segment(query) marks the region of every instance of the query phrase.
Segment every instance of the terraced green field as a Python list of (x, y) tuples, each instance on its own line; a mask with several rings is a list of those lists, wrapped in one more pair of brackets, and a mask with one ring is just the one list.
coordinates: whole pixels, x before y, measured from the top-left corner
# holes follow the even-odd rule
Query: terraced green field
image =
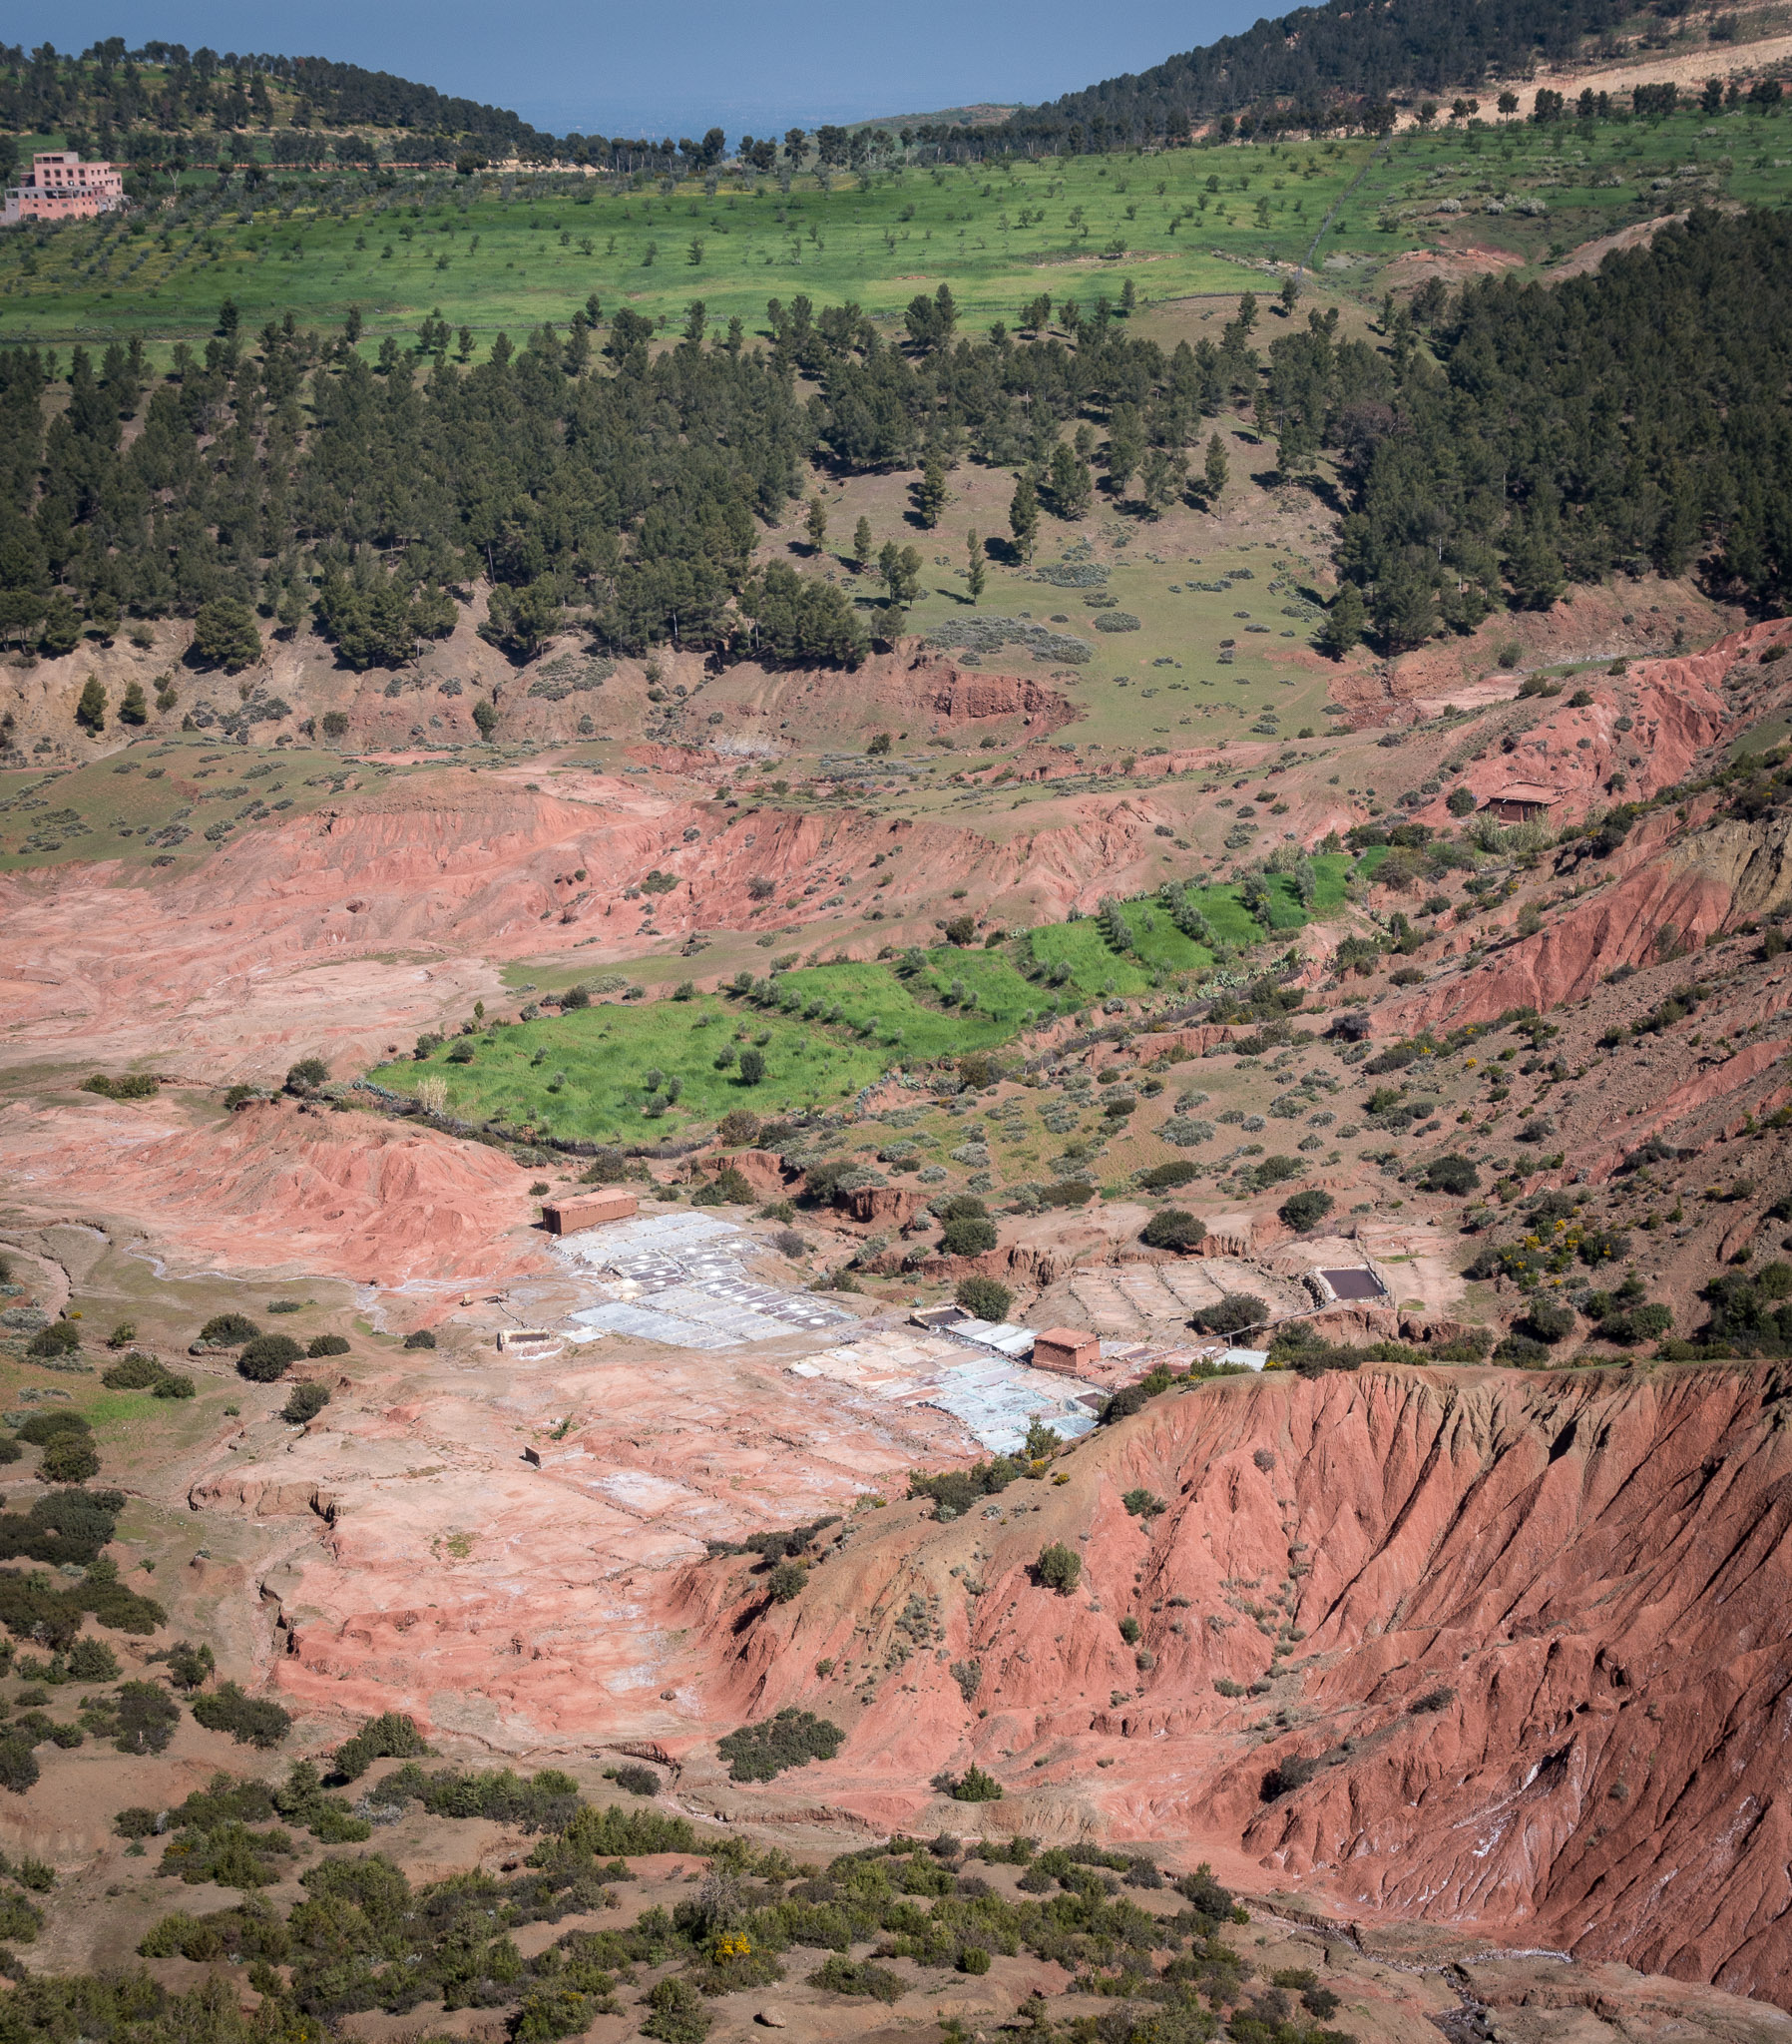
[(256, 195), (197, 174), (160, 210), (0, 239), (0, 333), (11, 339), (204, 338), (228, 296), (250, 330), (289, 311), (302, 323), (332, 326), (359, 305), (369, 348), (388, 334), (407, 335), (434, 307), (481, 352), (501, 328), (518, 337), (543, 320), (565, 321), (589, 296), (674, 325), (699, 298), (713, 323), (737, 316), (756, 329), (769, 297), (858, 304), (877, 317), (895, 317), (915, 294), (949, 284), (968, 322), (1015, 321), (1038, 293), (1089, 310), (1099, 295), (1116, 302), (1128, 279), (1145, 304), (1269, 283), (1264, 266), (1309, 261), (1332, 283), (1367, 289), (1388, 259), (1412, 249), (1474, 247), (1540, 264), (1589, 239), (1702, 198), (1783, 205), (1792, 191), (1783, 114), (1746, 110), (1708, 118), (1695, 109), (1656, 121), (1500, 125), (1302, 144), (1252, 144), (987, 167), (898, 168), (863, 177), (723, 180), (712, 193), (692, 183), (633, 188), (561, 173), (459, 180), (445, 173), (276, 172)]
[[(468, 1120), (495, 1120), (562, 1139), (619, 1141), (666, 1135), (746, 1106), (762, 1116), (836, 1104), (896, 1066), (911, 1066), (1009, 1044), (1035, 1023), (1111, 995), (1138, 995), (1173, 973), (1201, 974), (1215, 963), (1211, 953), (1182, 935), (1155, 901), (1134, 899), (1121, 905), (1134, 948), (1117, 953), (1093, 919), (1035, 929), (1016, 940), (1016, 949), (1044, 972), (1037, 982), (1024, 975), (1006, 948), (937, 948), (886, 962), (845, 961), (756, 976), (749, 992), (638, 1001), (609, 999), (553, 1017), (488, 1027), (438, 1044), (426, 1056), (378, 1067), (371, 1076), (394, 1091), (416, 1093), (429, 1081), (443, 1087), (447, 1112)], [(1199, 889), (1193, 897), (1220, 939), (1243, 947), (1293, 929), (1342, 905), (1351, 858), (1335, 852), (1314, 858), (1315, 900), (1304, 910), (1291, 878), (1271, 877), (1268, 925), (1253, 920), (1231, 885)], [(740, 1076), (740, 1055), (750, 1047), (763, 1056), (764, 1074), (750, 1085)]]

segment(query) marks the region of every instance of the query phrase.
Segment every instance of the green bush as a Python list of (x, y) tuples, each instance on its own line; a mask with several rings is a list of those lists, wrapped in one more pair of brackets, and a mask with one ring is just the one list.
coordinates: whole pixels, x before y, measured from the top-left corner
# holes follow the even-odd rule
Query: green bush
[(967, 1216), (946, 1221), (939, 1247), (949, 1256), (975, 1257), (997, 1248), (998, 1235), (995, 1225), (987, 1218)]
[(429, 1748), (409, 1715), (386, 1713), (367, 1721), (357, 1734), (337, 1748), (333, 1757), (334, 1778), (343, 1783), (359, 1780), (374, 1759), (408, 1759), (427, 1756)]
[(1080, 1584), (1083, 1566), (1081, 1556), (1073, 1549), (1062, 1543), (1053, 1542), (1041, 1550), (1036, 1567), (1036, 1573), (1041, 1584), (1063, 1596), (1069, 1596)]
[(140, 1755), (165, 1752), (180, 1718), (180, 1709), (168, 1692), (155, 1683), (141, 1680), (123, 1682), (116, 1693), (115, 1714), (119, 1728), (114, 1744), (121, 1753)]
[(39, 1472), (42, 1478), (59, 1483), (80, 1484), (99, 1472), (101, 1466), (100, 1455), (85, 1435), (63, 1433), (54, 1438), (43, 1450)]
[(640, 2025), (642, 2032), (662, 2044), (699, 2044), (709, 2028), (712, 2019), (696, 1989), (680, 1977), (673, 1975), (659, 1982), (647, 1997), (651, 2014)]
[(1278, 1208), (1279, 1217), (1285, 1225), (1299, 1232), (1306, 1232), (1317, 1226), (1333, 1209), (1334, 1201), (1331, 1195), (1319, 1190), (1304, 1190), (1293, 1195)]
[(426, 1328), (417, 1328), (406, 1334), (401, 1345), (405, 1350), (434, 1350), (438, 1344), (433, 1330)]
[(758, 1085), (764, 1080), (766, 1068), (765, 1060), (761, 1051), (755, 1048), (746, 1048), (739, 1053), (738, 1070), (741, 1083), (749, 1087)]
[(0, 1895), (0, 1942), (23, 1944), (34, 1943), (45, 1920), (42, 1912), (23, 1895), (8, 1892)]
[(991, 1278), (974, 1275), (961, 1279), (955, 1290), (955, 1302), (968, 1314), (988, 1322), (999, 1323), (1005, 1320), (1013, 1301), (1013, 1292), (1005, 1285)]
[(968, 1945), (961, 1948), (957, 1962), (958, 1970), (971, 1975), (983, 1975), (988, 1973), (992, 1957), (986, 1947)]
[(1479, 1170), (1472, 1161), (1460, 1155), (1453, 1153), (1434, 1161), (1428, 1166), (1422, 1183), (1425, 1191), (1459, 1197), (1463, 1197), (1477, 1190), (1480, 1184)]
[(133, 1390), (150, 1388), (163, 1375), (163, 1366), (156, 1356), (133, 1350), (103, 1372), (101, 1381), (108, 1389)]
[(166, 1651), (163, 1658), (175, 1687), (186, 1693), (200, 1689), (215, 1670), (215, 1656), (210, 1644), (195, 1645), (182, 1640)]
[(618, 1769), (614, 1778), (618, 1787), (634, 1794), (645, 1796), (654, 1796), (658, 1794), (662, 1786), (661, 1778), (652, 1769), (636, 1764), (631, 1764)]
[(766, 1589), (771, 1600), (777, 1603), (790, 1603), (800, 1594), (806, 1582), (808, 1572), (798, 1562), (784, 1560), (772, 1568), (766, 1580)]
[(51, 1359), (64, 1357), (77, 1351), (80, 1345), (80, 1332), (73, 1322), (66, 1320), (56, 1320), (39, 1329), (27, 1344), (25, 1352), (28, 1357)]
[(17, 1734), (0, 1734), (0, 1788), (11, 1792), (23, 1794), (38, 1781), (40, 1772), (30, 1742), (25, 1736)]
[(350, 1352), (350, 1343), (341, 1335), (327, 1333), (314, 1336), (305, 1352), (309, 1359), (316, 1359)]
[(992, 1802), (1003, 1798), (1004, 1790), (1001, 1783), (974, 1764), (951, 1785), (949, 1791), (953, 1799), (965, 1802)]
[(1140, 1239), (1146, 1246), (1181, 1251), (1197, 1248), (1206, 1236), (1205, 1224), (1186, 1210), (1170, 1207), (1161, 1210), (1150, 1218), (1141, 1233)]
[(1209, 1333), (1220, 1335), (1232, 1334), (1259, 1325), (1270, 1317), (1270, 1310), (1266, 1302), (1254, 1294), (1235, 1292), (1226, 1294), (1212, 1304), (1197, 1311), (1193, 1318), (1195, 1324)]
[(291, 1730), (291, 1716), (271, 1700), (248, 1697), (234, 1682), (226, 1682), (212, 1694), (199, 1696), (191, 1706), (195, 1720), (210, 1731), (228, 1732), (235, 1741), (264, 1751), (277, 1746)]
[(320, 1412), (330, 1403), (330, 1392), (324, 1385), (313, 1383), (299, 1383), (294, 1385), (279, 1416), (289, 1424), (305, 1424)]
[(112, 1649), (104, 1643), (90, 1638), (83, 1638), (76, 1641), (70, 1650), (68, 1658), (68, 1673), (77, 1682), (109, 1683), (117, 1681), (121, 1673), (120, 1664)]
[(303, 1357), (303, 1348), (292, 1337), (282, 1334), (257, 1335), (242, 1347), (237, 1358), (237, 1372), (249, 1381), (272, 1382), (282, 1376), (289, 1365)]
[(91, 1431), (91, 1423), (77, 1412), (64, 1408), (33, 1413), (19, 1425), (17, 1438), (34, 1446), (47, 1447), (58, 1438), (70, 1435), (87, 1436)]
[(1187, 1162), (1173, 1161), (1139, 1172), (1136, 1181), (1141, 1189), (1147, 1191), (1161, 1191), (1177, 1189), (1192, 1182), (1198, 1175), (1195, 1166)]
[(768, 1720), (740, 1729), (717, 1742), (717, 1753), (729, 1763), (730, 1779), (739, 1782), (768, 1782), (786, 1770), (802, 1767), (815, 1760), (832, 1761), (846, 1737), (840, 1728), (807, 1712), (787, 1707)]
[(257, 1324), (240, 1313), (229, 1311), (213, 1316), (200, 1330), (200, 1340), (220, 1346), (234, 1347), (255, 1339), (261, 1331)]
[(905, 1991), (904, 1983), (898, 1975), (869, 1961), (855, 1962), (839, 1954), (833, 1954), (809, 1977), (809, 1984), (827, 1991), (854, 1997), (868, 1997), (887, 2004), (894, 2003)]
[(1548, 1343), (1554, 1343), (1573, 1332), (1577, 1323), (1575, 1312), (1566, 1305), (1550, 1297), (1539, 1297), (1532, 1302), (1521, 1324), (1524, 1332), (1536, 1339)]

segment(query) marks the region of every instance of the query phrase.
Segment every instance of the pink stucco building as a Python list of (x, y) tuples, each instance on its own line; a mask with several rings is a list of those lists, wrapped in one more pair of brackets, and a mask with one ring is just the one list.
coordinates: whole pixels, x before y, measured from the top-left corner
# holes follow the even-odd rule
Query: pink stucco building
[(5, 194), (4, 223), (13, 225), (25, 219), (55, 220), (91, 218), (124, 205), (122, 173), (109, 162), (83, 162), (76, 152), (35, 154), (31, 170)]

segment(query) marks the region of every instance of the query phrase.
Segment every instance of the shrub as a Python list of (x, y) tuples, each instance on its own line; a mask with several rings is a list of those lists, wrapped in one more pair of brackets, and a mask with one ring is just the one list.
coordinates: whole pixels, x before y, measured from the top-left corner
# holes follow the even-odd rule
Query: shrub
[(114, 1819), (114, 1827), (118, 1836), (128, 1839), (139, 1839), (154, 1835), (159, 1812), (145, 1806), (128, 1806), (117, 1813)]
[(1453, 1153), (1433, 1161), (1427, 1168), (1423, 1182), (1425, 1191), (1459, 1197), (1465, 1196), (1480, 1188), (1479, 1170), (1472, 1161), (1458, 1154)]
[(99, 1454), (85, 1435), (65, 1433), (55, 1437), (43, 1450), (39, 1473), (44, 1479), (60, 1483), (79, 1484), (98, 1473), (101, 1466)]
[(255, 1339), (261, 1331), (257, 1324), (240, 1313), (225, 1312), (214, 1316), (200, 1330), (200, 1340), (219, 1346), (233, 1347)]
[(989, 1971), (991, 1960), (990, 1952), (985, 1947), (968, 1945), (961, 1949), (958, 1959), (958, 1970), (971, 1975), (984, 1975)]
[(1195, 1323), (1205, 1331), (1215, 1334), (1231, 1334), (1262, 1323), (1270, 1317), (1270, 1310), (1266, 1302), (1256, 1295), (1242, 1292), (1226, 1294), (1209, 1306), (1200, 1309), (1193, 1317)]
[(205, 1644), (197, 1646), (183, 1640), (168, 1650), (165, 1658), (171, 1680), (178, 1689), (189, 1692), (199, 1689), (214, 1671), (216, 1663), (212, 1648)]
[(1082, 1558), (1076, 1551), (1062, 1543), (1053, 1542), (1042, 1549), (1036, 1565), (1036, 1572), (1041, 1585), (1055, 1591), (1062, 1596), (1068, 1596), (1078, 1587), (1082, 1572)]
[(128, 1390), (149, 1389), (164, 1375), (164, 1367), (156, 1356), (133, 1350), (102, 1373), (102, 1384), (111, 1389)]
[(386, 1713), (367, 1721), (357, 1734), (337, 1748), (333, 1757), (333, 1773), (338, 1782), (348, 1783), (359, 1779), (374, 1759), (410, 1759), (427, 1756), (429, 1748), (412, 1720), (406, 1714)]
[(1158, 1497), (1147, 1489), (1140, 1487), (1129, 1490), (1123, 1495), (1121, 1501), (1128, 1514), (1148, 1520), (1168, 1510), (1166, 1501)]
[(1162, 1210), (1151, 1217), (1141, 1233), (1140, 1240), (1147, 1246), (1183, 1251), (1198, 1247), (1206, 1235), (1204, 1223), (1186, 1210), (1170, 1207)]
[(1576, 1316), (1570, 1308), (1551, 1298), (1541, 1296), (1531, 1304), (1522, 1323), (1526, 1332), (1536, 1339), (1548, 1343), (1555, 1343), (1572, 1332), (1576, 1325)]
[(121, 1684), (116, 1693), (116, 1714), (119, 1730), (114, 1743), (120, 1753), (140, 1755), (165, 1752), (180, 1719), (180, 1709), (171, 1696), (156, 1683), (134, 1679)]
[(648, 1997), (650, 2013), (640, 2026), (643, 2033), (663, 2044), (699, 2044), (706, 2034), (712, 2019), (695, 1987), (676, 1974), (658, 1982)]
[(313, 1057), (298, 1061), (289, 1068), (284, 1081), (286, 1091), (302, 1095), (312, 1093), (329, 1079), (329, 1067), (321, 1060)]
[(208, 1730), (229, 1733), (235, 1741), (264, 1751), (278, 1745), (291, 1729), (291, 1717), (280, 1706), (268, 1699), (249, 1698), (234, 1682), (225, 1682), (216, 1692), (198, 1697), (191, 1706), (194, 1719)]
[(418, 1328), (410, 1331), (403, 1339), (402, 1346), (405, 1350), (433, 1350), (438, 1344), (433, 1330), (426, 1328)]
[(1014, 1296), (1008, 1287), (990, 1277), (970, 1276), (961, 1280), (955, 1291), (955, 1301), (964, 1311), (982, 1320), (999, 1323), (1005, 1320)]
[(39, 1779), (39, 1769), (28, 1738), (17, 1734), (0, 1736), (0, 1788), (23, 1795)]
[(1322, 1191), (1310, 1189), (1293, 1194), (1278, 1210), (1280, 1219), (1288, 1226), (1298, 1232), (1305, 1232), (1317, 1226), (1332, 1210), (1335, 1203), (1331, 1195)]
[(898, 1975), (869, 1961), (855, 1962), (839, 1953), (829, 1957), (817, 1971), (808, 1976), (810, 1984), (828, 1991), (856, 1997), (870, 1997), (886, 2004), (893, 2003), (904, 1993), (904, 1983)]
[(1493, 1350), (1493, 1361), (1525, 1367), (1534, 1367), (1550, 1360), (1550, 1350), (1543, 1342), (1513, 1331), (1504, 1337)]
[(1647, 1302), (1609, 1312), (1601, 1319), (1596, 1330), (1599, 1338), (1628, 1347), (1642, 1340), (1656, 1339), (1668, 1333), (1672, 1324), (1672, 1311), (1664, 1304)]
[(729, 1763), (730, 1779), (739, 1782), (767, 1782), (783, 1771), (808, 1765), (812, 1760), (831, 1761), (846, 1737), (840, 1728), (807, 1712), (787, 1707), (768, 1720), (740, 1729), (717, 1742), (717, 1753)]
[(692, 1197), (692, 1205), (749, 1205), (755, 1198), (753, 1188), (744, 1175), (733, 1164), (728, 1164)]
[(746, 1086), (755, 1086), (762, 1082), (766, 1068), (762, 1051), (750, 1047), (740, 1052), (738, 1068), (741, 1083)]
[(951, 1784), (949, 1792), (954, 1799), (966, 1802), (989, 1802), (1002, 1799), (1004, 1792), (1001, 1783), (973, 1763), (964, 1774)]
[(80, 1347), (80, 1331), (71, 1320), (57, 1320), (51, 1322), (36, 1332), (26, 1346), (26, 1356), (34, 1358), (59, 1358), (73, 1353)]
[(976, 1216), (964, 1216), (947, 1220), (942, 1235), (940, 1248), (946, 1255), (970, 1257), (984, 1254), (996, 1248), (998, 1239), (996, 1227), (989, 1219)]
[(283, 1334), (257, 1335), (242, 1347), (237, 1359), (238, 1374), (251, 1381), (272, 1382), (282, 1376), (291, 1362), (302, 1358), (303, 1350), (296, 1340)]
[(1460, 785), (1448, 796), (1446, 805), (1451, 814), (1461, 817), (1471, 812), (1477, 807), (1475, 794), (1466, 786)]
[(18, 1438), (32, 1446), (46, 1447), (63, 1435), (87, 1436), (91, 1431), (90, 1423), (78, 1413), (66, 1409), (39, 1412), (29, 1415), (18, 1427)]
[(651, 1769), (637, 1764), (631, 1764), (618, 1769), (614, 1778), (618, 1787), (631, 1793), (643, 1796), (657, 1796), (662, 1785), (660, 1777)]
[(306, 1424), (330, 1403), (330, 1393), (327, 1387), (314, 1383), (299, 1383), (294, 1385), (279, 1416), (289, 1424)]
[(1192, 1182), (1199, 1175), (1192, 1164), (1180, 1161), (1172, 1161), (1138, 1173), (1136, 1181), (1141, 1190), (1156, 1192), (1176, 1189)]
[(120, 1664), (112, 1649), (103, 1642), (88, 1637), (75, 1642), (68, 1655), (68, 1672), (76, 1681), (105, 1683), (117, 1681), (121, 1674)]
[(316, 1359), (348, 1353), (351, 1345), (344, 1337), (334, 1334), (321, 1334), (312, 1339), (306, 1351), (307, 1358)]
[(770, 1572), (766, 1581), (766, 1589), (771, 1601), (779, 1603), (789, 1603), (799, 1595), (805, 1584), (807, 1572), (798, 1562), (784, 1561), (776, 1565)]
[(1262, 1786), (1262, 1797), (1266, 1800), (1291, 1792), (1306, 1785), (1319, 1771), (1319, 1762), (1315, 1759), (1298, 1756), (1287, 1756), (1267, 1773)]

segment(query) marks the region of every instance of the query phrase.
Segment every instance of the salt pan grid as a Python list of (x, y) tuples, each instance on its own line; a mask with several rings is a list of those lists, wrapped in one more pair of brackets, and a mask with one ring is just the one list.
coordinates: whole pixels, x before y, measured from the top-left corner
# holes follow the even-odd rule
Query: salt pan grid
[(1022, 1366), (993, 1351), (971, 1356), (963, 1345), (942, 1335), (872, 1333), (789, 1365), (792, 1374), (831, 1379), (893, 1402), (934, 1407), (955, 1416), (983, 1446), (997, 1453), (1020, 1449), (1032, 1418), (1039, 1417), (1068, 1439), (1090, 1431), (1096, 1422), (1075, 1380)]
[(712, 1349), (782, 1337), (794, 1330), (824, 1330), (850, 1321), (853, 1316), (806, 1293), (785, 1293), (747, 1278), (739, 1269), (740, 1258), (756, 1247), (751, 1237), (728, 1223), (695, 1214), (668, 1214), (581, 1232), (560, 1245), (566, 1255), (610, 1276), (600, 1286), (609, 1302), (572, 1312), (576, 1341), (616, 1332), (691, 1349)]

